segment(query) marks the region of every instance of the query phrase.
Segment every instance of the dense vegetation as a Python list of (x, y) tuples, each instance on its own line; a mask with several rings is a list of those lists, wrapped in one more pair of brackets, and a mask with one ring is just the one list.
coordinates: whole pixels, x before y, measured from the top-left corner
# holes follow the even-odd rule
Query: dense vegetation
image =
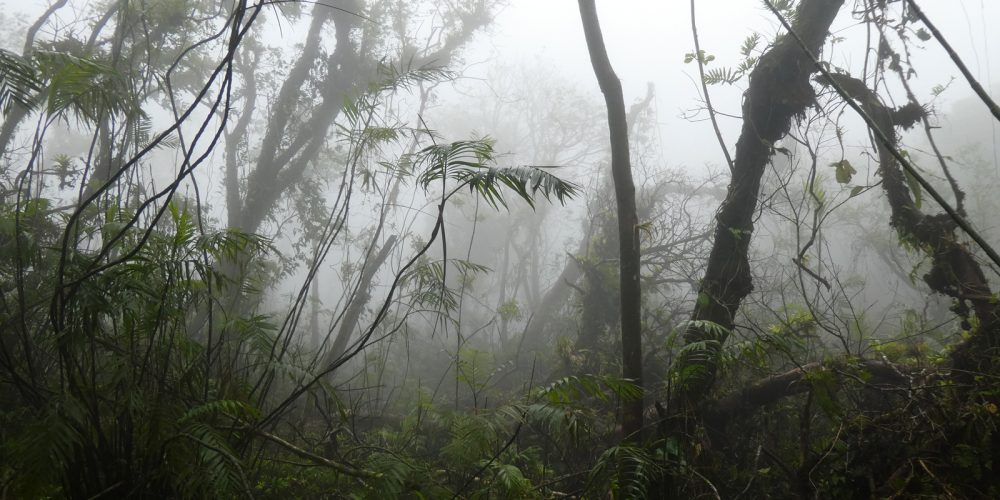
[[(442, 2), (347, 1), (324, 3), (177, 0), (84, 2), (57, 0), (22, 30), (7, 32), (0, 54), (0, 498), (783, 498), (1000, 497), (1000, 300), (998, 293), (997, 173), (979, 133), (1000, 121), (1000, 109), (949, 48), (975, 94), (954, 107), (951, 131), (935, 102), (952, 84), (944, 81), (922, 94), (917, 75), (922, 47), (948, 43), (914, 1), (763, 1), (779, 28), (775, 34), (751, 33), (734, 52), (738, 62), (726, 67), (699, 44), (693, 1), (694, 49), (686, 55), (720, 146), (705, 159), (726, 158), (722, 168), (701, 172), (671, 168), (658, 138), (654, 91), (626, 107), (592, 1), (579, 0), (586, 41), (604, 100), (542, 67), (493, 65), (489, 87), (460, 80), (464, 54), (502, 6), (491, 0)], [(709, 92), (735, 86), (743, 91), (740, 134), (731, 152)], [(839, 19), (867, 32), (867, 41), (830, 35)], [(861, 67), (836, 66), (857, 49)]]

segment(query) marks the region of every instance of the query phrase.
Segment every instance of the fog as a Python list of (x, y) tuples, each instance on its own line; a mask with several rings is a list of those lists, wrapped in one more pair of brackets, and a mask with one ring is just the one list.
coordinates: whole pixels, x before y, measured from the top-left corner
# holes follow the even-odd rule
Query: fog
[(999, 493), (995, 378), (1000, 375), (999, 243), (1000, 73), (1000, 3), (983, 0), (799, 1), (597, 2), (598, 44), (583, 0), (498, 0), (217, 3), (198, 0), (0, 2), (0, 259), (0, 427), (0, 497), (525, 498), (988, 496)]

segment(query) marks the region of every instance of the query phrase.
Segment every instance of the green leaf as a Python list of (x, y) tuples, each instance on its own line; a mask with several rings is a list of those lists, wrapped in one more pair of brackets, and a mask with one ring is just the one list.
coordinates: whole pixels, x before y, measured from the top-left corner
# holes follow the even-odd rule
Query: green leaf
[(499, 167), (493, 165), (495, 158), (492, 139), (481, 139), (470, 141), (460, 141), (448, 144), (430, 146), (419, 153), (416, 163), (426, 165), (426, 169), (418, 178), (418, 182), (426, 189), (433, 182), (446, 178), (459, 182), (458, 188), (468, 187), (470, 191), (481, 196), (496, 210), (501, 206), (508, 208), (506, 200), (500, 188), (505, 186), (534, 208), (534, 196), (540, 193), (547, 200), (555, 199), (563, 204), (578, 193), (580, 188), (574, 183), (560, 179), (546, 170), (558, 167), (529, 166)]
[(855, 186), (855, 187), (851, 189), (850, 196), (850, 197), (854, 197), (859, 195), (860, 194), (864, 191), (866, 187), (864, 186)]
[(715, 59), (715, 56), (706, 54), (705, 50), (701, 49), (703, 50), (699, 50), (697, 55), (693, 52), (685, 54), (684, 61), (685, 64), (690, 63), (696, 60), (696, 57), (704, 66)]
[(68, 111), (78, 118), (95, 123), (103, 112), (113, 115), (143, 117), (127, 78), (112, 68), (89, 59), (78, 57), (63, 52), (38, 51), (33, 55), (39, 75), (47, 84), (46, 93), (47, 115), (56, 116)]
[(846, 184), (850, 182), (853, 176), (857, 172), (848, 160), (844, 159), (837, 162), (831, 163), (831, 167), (835, 168), (835, 177), (837, 182), (841, 184)]
[(710, 298), (708, 294), (704, 292), (700, 292), (697, 297), (696, 304), (698, 307), (703, 308), (708, 306)]
[(904, 174), (909, 188), (913, 194), (913, 198), (915, 206), (919, 209), (922, 204), (922, 190), (921, 186), (914, 176), (907, 170), (904, 170)]

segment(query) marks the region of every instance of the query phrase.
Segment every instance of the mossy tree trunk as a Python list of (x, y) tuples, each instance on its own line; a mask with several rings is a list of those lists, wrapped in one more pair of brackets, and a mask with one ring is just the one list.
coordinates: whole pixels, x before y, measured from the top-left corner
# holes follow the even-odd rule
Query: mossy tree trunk
[[(761, 182), (766, 166), (775, 152), (775, 143), (785, 137), (795, 116), (802, 115), (815, 100), (809, 77), (815, 70), (810, 57), (792, 36), (784, 35), (762, 56), (751, 74), (742, 109), (744, 121), (736, 149), (732, 176), (727, 195), (718, 212), (713, 245), (689, 325), (684, 334), (685, 350), (673, 367), (680, 381), (674, 396), (674, 410), (688, 409), (702, 401), (714, 383), (718, 359), (742, 301), (753, 289), (748, 259), (748, 254)], [(799, 5), (793, 27), (813, 54), (818, 53), (826, 40), (832, 23), (843, 4), (843, 0), (805, 0)]]

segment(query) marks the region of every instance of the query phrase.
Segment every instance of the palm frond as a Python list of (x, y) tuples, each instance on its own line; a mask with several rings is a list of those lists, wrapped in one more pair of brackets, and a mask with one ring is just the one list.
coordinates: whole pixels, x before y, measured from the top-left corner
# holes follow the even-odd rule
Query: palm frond
[(567, 376), (554, 382), (540, 391), (539, 396), (547, 399), (553, 403), (567, 403), (580, 400), (585, 397), (591, 397), (603, 401), (609, 401), (611, 396), (615, 396), (624, 400), (634, 400), (642, 398), (642, 388), (630, 380), (609, 376), (582, 375), (580, 376)]
[(379, 73), (382, 78), (373, 84), (373, 89), (379, 92), (395, 91), (408, 89), (420, 83), (436, 83), (451, 80), (458, 76), (455, 72), (444, 67), (431, 64), (420, 66), (413, 66), (405, 61), (402, 65), (382, 64), (379, 68)]
[(47, 84), (45, 95), (47, 112), (51, 117), (68, 112), (85, 121), (96, 122), (102, 113), (125, 116), (130, 115), (143, 116), (139, 107), (124, 75), (105, 65), (89, 59), (78, 57), (63, 52), (39, 51), (33, 55), (40, 76)]
[(188, 426), (182, 434), (198, 446), (198, 460), (190, 475), (186, 477), (182, 489), (195, 496), (228, 497), (234, 497), (240, 494), (249, 494), (250, 490), (242, 462), (226, 440), (217, 430), (206, 424), (195, 423)]
[(580, 187), (574, 183), (559, 178), (547, 171), (555, 167), (524, 166), (504, 167), (494, 166), (495, 156), (492, 139), (470, 140), (430, 146), (421, 151), (417, 161), (426, 165), (426, 169), (417, 179), (425, 189), (435, 181), (449, 179), (459, 183), (458, 189), (465, 187), (481, 196), (495, 209), (508, 208), (507, 202), (501, 190), (502, 186), (510, 189), (534, 209), (535, 195), (540, 194), (547, 200), (557, 199), (561, 204), (578, 194)]
[(18, 55), (6, 50), (0, 49), (0, 107), (5, 115), (9, 111), (11, 104), (15, 103), (25, 108), (30, 109), (34, 107), (35, 94), (41, 90), (41, 85), (35, 67), (28, 61)]
[(600, 457), (591, 472), (590, 485), (600, 491), (611, 491), (614, 498), (646, 498), (649, 485), (664, 474), (664, 470), (653, 455), (644, 447), (621, 445), (607, 449)]

